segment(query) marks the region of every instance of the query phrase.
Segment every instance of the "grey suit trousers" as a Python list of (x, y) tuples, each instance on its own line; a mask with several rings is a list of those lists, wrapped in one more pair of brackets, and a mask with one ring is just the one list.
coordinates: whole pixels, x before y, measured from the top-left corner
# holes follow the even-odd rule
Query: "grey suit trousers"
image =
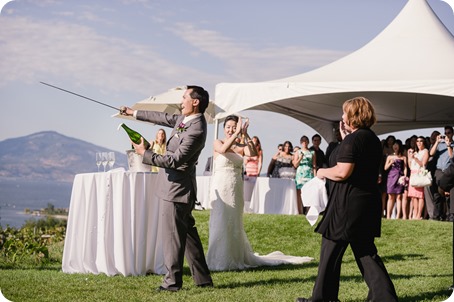
[(163, 241), (164, 260), (167, 271), (161, 287), (173, 289), (181, 289), (183, 282), (182, 278), (184, 258), (186, 256), (192, 276), (196, 285), (202, 285), (212, 283), (212, 279), (205, 258), (202, 244), (192, 214), (194, 203), (185, 204), (160, 200), (160, 225)]

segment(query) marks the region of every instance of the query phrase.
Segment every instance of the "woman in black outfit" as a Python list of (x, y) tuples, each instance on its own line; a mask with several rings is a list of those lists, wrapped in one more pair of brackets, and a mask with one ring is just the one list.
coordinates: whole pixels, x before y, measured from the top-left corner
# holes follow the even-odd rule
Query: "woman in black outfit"
[(373, 238), (380, 236), (382, 211), (380, 191), (377, 182), (382, 156), (382, 151), (380, 140), (370, 128), (376, 121), (374, 109), (369, 100), (363, 97), (357, 97), (346, 101), (343, 105), (343, 114), (340, 129), (343, 139), (335, 155), (336, 165), (330, 168), (318, 170), (317, 177), (330, 179), (330, 193), (328, 205), (325, 214), (315, 230), (322, 235), (322, 242), (318, 272), (311, 299), (297, 298), (296, 302), (313, 301), (338, 301), (339, 284), (342, 258), (349, 244), (361, 273), (369, 288), (367, 301), (376, 301), (385, 302), (398, 300), (394, 286), (382, 261), (378, 254)]

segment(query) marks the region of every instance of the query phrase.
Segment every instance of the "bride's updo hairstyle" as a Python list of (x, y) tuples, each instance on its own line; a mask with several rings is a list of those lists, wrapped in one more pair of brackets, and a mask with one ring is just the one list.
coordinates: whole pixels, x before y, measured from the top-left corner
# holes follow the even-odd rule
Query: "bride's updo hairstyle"
[(224, 125), (224, 129), (226, 124), (226, 123), (231, 120), (235, 121), (235, 123), (238, 123), (239, 118), (237, 117), (239, 116), (234, 115), (230, 115), (226, 117), (224, 123), (223, 127)]

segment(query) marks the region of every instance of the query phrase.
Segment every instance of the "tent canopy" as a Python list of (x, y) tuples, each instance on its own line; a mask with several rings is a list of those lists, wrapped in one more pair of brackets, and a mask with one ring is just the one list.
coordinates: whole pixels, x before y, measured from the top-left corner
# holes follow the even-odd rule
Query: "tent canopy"
[[(172, 114), (181, 114), (181, 101), (185, 92), (187, 88), (186, 86), (180, 86), (170, 89), (165, 92), (155, 96), (151, 96), (138, 102), (131, 106), (131, 109), (136, 110), (147, 110), (158, 111), (167, 113)], [(208, 123), (213, 123), (215, 115), (215, 104), (211, 99), (208, 106), (205, 111), (204, 115)], [(122, 115), (117, 113), (111, 117), (116, 117), (124, 119), (136, 120), (134, 117)]]
[(216, 86), (215, 97), (217, 108), (216, 118), (249, 109), (270, 111), (290, 116), (310, 126), (329, 141), (333, 138), (333, 129), (337, 127), (342, 114), (342, 105), (345, 100), (358, 96), (364, 96), (371, 100), (375, 108), (378, 121), (373, 128), (377, 135), (396, 131), (443, 126), (454, 122), (454, 37), (438, 18), (425, 0), (409, 0), (398, 16), (375, 38), (362, 48), (332, 63), (312, 71), (287, 78), (264, 82), (250, 83), (221, 83)]

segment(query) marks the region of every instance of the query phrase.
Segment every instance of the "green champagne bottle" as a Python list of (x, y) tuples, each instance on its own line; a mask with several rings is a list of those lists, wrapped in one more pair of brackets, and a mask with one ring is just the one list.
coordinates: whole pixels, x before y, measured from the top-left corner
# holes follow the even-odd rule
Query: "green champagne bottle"
[[(143, 137), (143, 136), (136, 131), (130, 128), (123, 123), (120, 126), (125, 130), (131, 140), (132, 141), (137, 144), (140, 144), (141, 142), (141, 137)], [(150, 143), (144, 138), (143, 138), (144, 142), (145, 149), (149, 149), (150, 147)]]

